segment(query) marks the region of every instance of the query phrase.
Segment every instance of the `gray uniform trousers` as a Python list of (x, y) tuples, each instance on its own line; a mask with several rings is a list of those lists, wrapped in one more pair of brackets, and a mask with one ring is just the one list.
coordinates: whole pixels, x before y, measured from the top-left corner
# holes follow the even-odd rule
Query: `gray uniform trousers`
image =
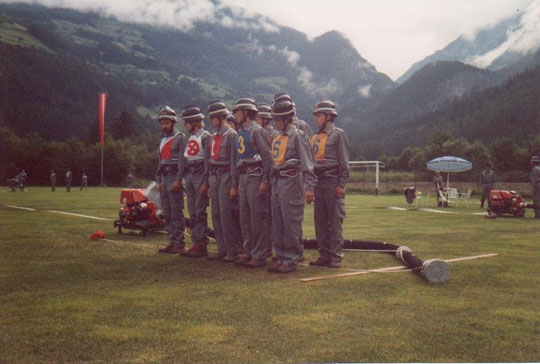
[(66, 182), (66, 188), (67, 192), (70, 192), (71, 186), (71, 179), (67, 179)]
[(300, 239), (302, 231), (301, 227), (302, 225), (304, 210), (304, 191), (302, 174), (298, 173), (295, 177), (282, 177), (273, 179), (272, 188), (271, 204), (272, 212), (272, 233), (273, 245), (277, 258), (278, 262), (288, 265), (295, 265), (302, 252)]
[(185, 246), (184, 237), (185, 226), (184, 217), (184, 210), (183, 191), (173, 192), (171, 189), (176, 179), (176, 173), (161, 174), (160, 194), (160, 198), (165, 220), (165, 225), (168, 232), (168, 238), (169, 244), (176, 245), (182, 248)]
[(187, 198), (187, 207), (190, 219), (192, 245), (198, 245), (205, 249), (209, 242), (207, 234), (208, 223), (207, 220), (207, 210), (209, 203), (209, 196), (201, 196), (200, 189), (204, 181), (204, 171), (202, 167), (198, 172), (190, 172), (185, 175), (185, 190)]
[(318, 181), (314, 191), (315, 202), (314, 203), (314, 219), (316, 235), (319, 249), (319, 254), (324, 257), (327, 257), (336, 262), (341, 262), (343, 257), (342, 246), (343, 248), (343, 231), (342, 226), (343, 220), (346, 214), (345, 207), (345, 198), (335, 198), (335, 190), (338, 185), (338, 181), (337, 177), (330, 177), (318, 176)]
[(243, 239), (241, 231), (239, 198), (231, 200), (231, 208), (230, 212), (233, 225), (233, 239), (237, 248), (237, 252), (243, 251), (243, 245), (244, 247)]
[(234, 202), (230, 199), (230, 192), (232, 181), (232, 177), (229, 171), (221, 174), (211, 173), (209, 178), (210, 190), (210, 195), (212, 206), (212, 220), (219, 254), (225, 253), (233, 257), (238, 255), (238, 236), (235, 230), (235, 224), (231, 212), (232, 206)]
[(483, 207), (483, 205), (487, 198), (488, 202), (489, 200), (489, 193), (493, 188), (493, 184), (484, 184), (483, 183), (482, 188), (481, 204)]
[(251, 175), (247, 174), (240, 174), (239, 183), (240, 209), (240, 218), (242, 234), (244, 244), (243, 249), (245, 258), (266, 259), (268, 243), (268, 222), (270, 213), (269, 208), (269, 196), (267, 193), (261, 196), (258, 194), (259, 186), (262, 180), (262, 175)]

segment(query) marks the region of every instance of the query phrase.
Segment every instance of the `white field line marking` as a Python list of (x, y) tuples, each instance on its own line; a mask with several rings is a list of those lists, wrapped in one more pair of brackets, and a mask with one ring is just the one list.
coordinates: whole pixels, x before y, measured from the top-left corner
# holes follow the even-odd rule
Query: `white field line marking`
[(97, 220), (108, 221), (115, 221), (112, 219), (104, 218), (86, 215), (79, 214), (66, 212), (53, 210), (43, 210), (45, 211), (55, 213), (68, 215), (72, 216), (88, 218)]
[(456, 212), (446, 211), (439, 210), (427, 208), (420, 208), (419, 211), (431, 212), (440, 213), (449, 214), (453, 214)]
[(401, 211), (405, 211), (407, 210), (406, 208), (391, 206), (389, 206), (388, 209)]
[(10, 208), (25, 210), (30, 211), (36, 211), (36, 210), (32, 208), (16, 206), (5, 204), (3, 205)]
[(128, 244), (144, 247), (160, 248), (159, 247), (158, 245), (146, 244), (142, 244), (134, 242), (124, 241), (113, 240), (104, 238), (100, 238), (102, 239), (97, 239), (97, 241), (104, 241), (113, 243), (124, 244)]
[[(307, 282), (338, 278), (353, 276), (372, 273), (380, 273), (390, 271), (411, 271), (405, 266), (396, 266), (392, 267), (389, 267), (377, 269), (373, 269), (354, 272), (338, 274), (334, 275), (313, 277), (300, 279), (303, 282)], [(464, 257), (449, 259), (444, 260), (444, 262), (449, 263), (464, 261), (486, 258), (499, 256), (499, 254), (492, 253), (480, 255)]]

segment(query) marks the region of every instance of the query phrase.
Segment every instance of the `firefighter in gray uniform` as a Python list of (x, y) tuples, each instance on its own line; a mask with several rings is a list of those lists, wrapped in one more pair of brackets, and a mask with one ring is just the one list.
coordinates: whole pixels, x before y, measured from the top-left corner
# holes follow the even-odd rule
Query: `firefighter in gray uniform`
[(227, 117), (229, 111), (223, 101), (213, 101), (208, 107), (208, 114), (215, 132), (212, 137), (209, 164), (209, 177), (212, 218), (218, 251), (217, 255), (207, 258), (211, 260), (220, 260), (224, 262), (235, 262), (238, 258), (238, 243), (231, 211), (233, 200), (238, 198), (238, 185), (236, 167), (236, 154), (237, 132), (227, 124)]
[[(311, 126), (306, 122), (298, 118), (296, 111), (295, 104), (290, 95), (286, 92), (282, 92), (274, 95), (273, 105), (281, 101), (290, 101), (293, 106), (293, 111), (292, 122), (295, 127), (299, 130), (303, 132), (307, 139), (308, 145), (310, 144), (311, 138), (313, 136), (313, 132)], [(298, 261), (302, 262), (305, 260), (303, 252), (304, 251), (303, 240), (303, 234), (301, 229), (300, 242), (301, 254)]]
[(311, 266), (326, 266), (332, 268), (340, 268), (343, 256), (342, 250), (343, 242), (343, 233), (342, 224), (345, 217), (345, 185), (349, 176), (349, 144), (345, 132), (341, 129), (334, 126), (334, 120), (338, 114), (334, 103), (325, 99), (317, 104), (313, 112), (319, 131), (311, 138), (311, 146), (314, 159), (315, 173), (317, 177), (317, 184), (315, 188), (315, 202), (314, 217), (319, 256), (316, 261), (310, 262)]
[[(234, 239), (233, 239), (236, 243), (238, 253), (239, 252), (243, 251), (243, 247), (244, 245), (241, 230), (240, 217), (240, 213), (239, 198), (231, 199), (231, 217), (233, 225)], [(234, 115), (231, 112), (226, 118), (228, 125), (232, 128), (238, 133), (239, 127), (238, 121)]]
[(313, 158), (306, 135), (293, 125), (294, 106), (290, 100), (284, 100), (272, 105), (272, 116), (279, 133), (274, 139), (272, 145), (273, 167), (272, 171), (273, 175), (271, 203), (272, 209), (272, 234), (274, 250), (277, 256), (276, 265), (269, 267), (267, 271), (277, 273), (286, 273), (296, 270), (296, 265), (302, 253), (301, 246), (301, 225), (303, 220), (304, 206), (304, 201), (309, 204), (313, 201), (313, 189), (317, 182), (317, 178), (313, 171)]
[(233, 109), (234, 114), (240, 125), (236, 150), (237, 154), (237, 166), (239, 189), (240, 217), (241, 227), (244, 246), (244, 252), (242, 257), (233, 264), (237, 266), (243, 266), (247, 268), (253, 268), (265, 266), (268, 243), (269, 202), (268, 190), (269, 190), (272, 162), (269, 139), (266, 131), (254, 121), (258, 112), (255, 100), (249, 97), (245, 97), (237, 100)]
[[(273, 139), (277, 134), (277, 132), (271, 124), (272, 117), (271, 114), (271, 106), (265, 103), (258, 103), (257, 106), (258, 112), (256, 116), (256, 122), (263, 127), (267, 134), (271, 146)], [(268, 242), (267, 251), (267, 257), (272, 257), (272, 229), (271, 212), (269, 218), (267, 225)], [(269, 198), (268, 204), (270, 213), (271, 211), (271, 206)], [(268, 192), (269, 196), (271, 196), (271, 186)]]
[(163, 133), (159, 150), (159, 165), (156, 174), (156, 181), (159, 187), (161, 203), (164, 215), (166, 228), (168, 232), (168, 240), (169, 244), (164, 248), (158, 251), (162, 253), (173, 254), (182, 254), (185, 250), (184, 233), (185, 229), (184, 216), (184, 208), (182, 178), (184, 174), (184, 162), (182, 156), (185, 150), (187, 140), (186, 136), (175, 128), (175, 124), (178, 120), (174, 110), (167, 106), (160, 111), (158, 118)]
[(204, 116), (198, 106), (193, 105), (185, 108), (182, 115), (186, 130), (191, 134), (187, 142), (183, 157), (185, 161), (185, 175), (184, 173), (185, 190), (187, 198), (187, 207), (189, 214), (190, 220), (192, 247), (183, 255), (189, 257), (202, 257), (207, 256), (207, 246), (209, 242), (207, 234), (208, 225), (207, 220), (207, 209), (209, 204), (208, 165), (208, 160), (210, 156), (210, 149), (211, 135), (208, 131), (204, 130)]
[(533, 156), (531, 159), (531, 164), (532, 168), (530, 176), (533, 190), (533, 200), (535, 215), (535, 219), (540, 219), (540, 156)]
[(480, 184), (482, 189), (481, 204), (481, 208), (483, 208), (485, 200), (489, 198), (489, 193), (493, 188), (495, 181), (495, 173), (491, 169), (492, 165), (488, 162), (485, 166), (485, 169), (481, 172), (480, 177)]

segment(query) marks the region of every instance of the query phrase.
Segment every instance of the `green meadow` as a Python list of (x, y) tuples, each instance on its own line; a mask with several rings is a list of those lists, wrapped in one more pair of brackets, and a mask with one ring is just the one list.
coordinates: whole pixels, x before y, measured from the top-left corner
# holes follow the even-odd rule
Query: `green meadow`
[[(422, 211), (406, 203), (403, 195), (348, 195), (344, 230), (346, 238), (392, 242), (410, 247), (423, 260), (456, 258), (496, 252), (498, 257), (451, 263), (451, 277), (449, 283), (434, 285), (412, 272), (375, 273), (308, 283), (300, 282), (300, 278), (349, 272), (353, 269), (367, 269), (397, 266), (400, 262), (389, 254), (347, 251), (342, 269), (316, 268), (302, 265), (297, 272), (285, 275), (270, 274), (264, 269), (249, 270), (218, 262), (158, 254), (157, 249), (167, 243), (164, 234), (120, 235), (112, 225), (120, 207), (120, 188), (91, 188), (86, 193), (73, 188), (70, 194), (60, 187), (54, 194), (46, 187), (29, 187), (27, 192), (8, 193), (3, 186), (0, 195), (0, 362), (13, 363), (58, 362), (174, 362), (221, 363), (386, 362), (489, 362), (538, 361), (540, 357), (540, 221), (532, 219), (532, 210), (527, 211), (525, 218), (484, 219), (478, 203), (445, 209), (450, 214)], [(305, 208), (304, 236), (314, 237), (313, 206)], [(89, 236), (96, 230), (103, 230), (111, 241), (90, 241)], [(50, 212), (46, 209), (111, 219), (99, 220)], [(307, 260), (316, 259), (316, 250), (306, 250)], [(16, 209), (7, 205), (31, 208), (36, 211)], [(389, 206), (400, 207), (406, 210), (391, 210)], [(208, 249), (216, 251), (213, 241)]]

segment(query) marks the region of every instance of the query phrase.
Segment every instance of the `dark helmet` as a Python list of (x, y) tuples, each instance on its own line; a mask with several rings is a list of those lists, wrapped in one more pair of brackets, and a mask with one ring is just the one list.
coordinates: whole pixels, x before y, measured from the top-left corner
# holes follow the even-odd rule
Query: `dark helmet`
[(236, 117), (235, 118), (234, 114), (231, 113), (227, 115), (226, 121), (229, 123), (234, 123), (237, 127), (238, 125), (238, 121)]
[(287, 100), (293, 102), (293, 101), (290, 95), (286, 92), (281, 92), (276, 94), (275, 93), (273, 103), (276, 103), (280, 101)]
[(204, 115), (202, 114), (201, 110), (198, 106), (194, 105), (188, 105), (190, 106), (186, 106), (182, 114), (182, 118), (185, 123), (188, 123), (197, 122), (203, 119), (204, 119)]
[(160, 112), (158, 117), (158, 121), (161, 121), (162, 119), (166, 119), (176, 122), (178, 119), (174, 110), (168, 106), (165, 106)]
[(257, 112), (257, 105), (255, 99), (250, 97), (244, 97), (237, 99), (233, 108), (232, 111), (235, 112), (236, 110), (240, 110), (253, 111)]
[(328, 100), (323, 100), (316, 104), (313, 114), (319, 113), (323, 113), (332, 115), (337, 116), (338, 114), (335, 105), (332, 101)]
[(536, 156), (532, 156), (531, 161), (533, 163), (540, 163), (540, 157), (535, 155)]
[(258, 110), (257, 116), (263, 118), (270, 119), (272, 118), (271, 111), (271, 106), (265, 103), (260, 103), (256, 105)]
[(215, 100), (210, 103), (210, 104), (207, 109), (207, 114), (208, 112), (209, 117), (213, 117), (226, 116), (230, 113), (226, 105), (223, 101), (219, 100)]
[(294, 104), (289, 100), (283, 100), (276, 103), (274, 103), (271, 109), (271, 113), (272, 117), (278, 117), (293, 116), (295, 113), (294, 108)]

